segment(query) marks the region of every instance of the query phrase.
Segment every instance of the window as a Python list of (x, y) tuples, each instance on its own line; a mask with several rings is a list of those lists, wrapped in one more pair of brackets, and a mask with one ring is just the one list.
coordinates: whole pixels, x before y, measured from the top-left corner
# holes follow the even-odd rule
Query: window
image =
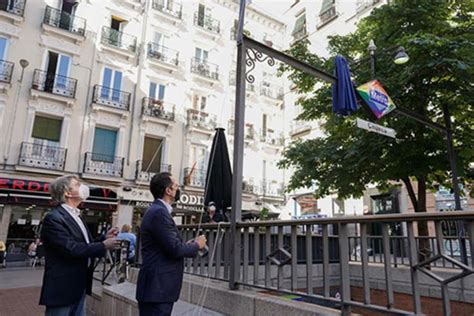
[(325, 23), (329, 21), (334, 17), (338, 15), (336, 13), (335, 0), (324, 0), (319, 14), (320, 20), (320, 25)]
[(8, 40), (6, 38), (0, 37), (0, 60), (2, 60), (6, 59), (7, 52), (7, 48)]
[(145, 137), (144, 141), (143, 158), (142, 167), (142, 171), (157, 173), (161, 171), (162, 147), (163, 141), (160, 139), (148, 137)]
[(97, 161), (102, 161), (112, 163), (114, 162), (115, 150), (116, 145), (117, 131), (101, 128), (96, 128), (95, 130), (93, 146), (92, 153), (92, 160)]
[(62, 120), (60, 119), (49, 118), (40, 116), (36, 116), (33, 127), (32, 138), (37, 139), (45, 140), (53, 142), (60, 142), (60, 137), (62, 124)]
[(196, 164), (196, 168), (202, 170), (206, 169), (206, 163), (207, 155), (206, 148), (199, 146), (192, 146), (191, 151), (191, 159), (190, 163), (191, 167), (195, 162)]
[(200, 48), (196, 48), (195, 51), (195, 58), (200, 61), (202, 62), (206, 62), (208, 59), (208, 51), (204, 50)]
[(101, 96), (102, 98), (107, 99), (111, 98), (115, 101), (120, 101), (120, 94), (122, 87), (122, 80), (123, 76), (122, 72), (105, 67), (104, 69), (102, 83), (103, 89), (102, 87)]
[(292, 35), (295, 39), (298, 39), (306, 35), (306, 17), (305, 12), (303, 12), (296, 17), (295, 25), (293, 30)]
[(165, 96), (165, 85), (159, 84), (152, 82), (150, 82), (149, 91), (149, 98), (156, 100), (164, 100)]
[(205, 96), (195, 95), (193, 97), (193, 109), (201, 111), (204, 111), (206, 107), (207, 103), (207, 99)]

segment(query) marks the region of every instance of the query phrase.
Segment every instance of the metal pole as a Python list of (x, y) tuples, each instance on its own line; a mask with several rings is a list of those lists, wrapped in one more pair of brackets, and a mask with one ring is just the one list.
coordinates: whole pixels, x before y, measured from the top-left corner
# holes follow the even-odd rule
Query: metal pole
[[(452, 131), (452, 124), (449, 111), (447, 104), (443, 104), (443, 113), (446, 129), (446, 136), (448, 153), (448, 157), (451, 169), (453, 191), (454, 195), (455, 203), (455, 210), (462, 210), (462, 207), (460, 197), (459, 183), (458, 179), (457, 166), (454, 153)], [(467, 265), (467, 259), (466, 242), (464, 238), (464, 221), (457, 221), (456, 223), (459, 243), (460, 247), (460, 253), (462, 262)]]
[(231, 232), (231, 245), (230, 254), (231, 260), (230, 265), (229, 288), (233, 290), (238, 289), (238, 281), (240, 277), (240, 232), (237, 228), (237, 223), (241, 221), (242, 187), (243, 163), (244, 141), (245, 107), (245, 90), (246, 86), (245, 81), (246, 63), (245, 65), (246, 53), (246, 49), (242, 38), (243, 20), (245, 13), (245, 1), (241, 0), (240, 15), (240, 24), (238, 37), (237, 52), (236, 90), (235, 114), (234, 135), (233, 169), (232, 186), (232, 193)]

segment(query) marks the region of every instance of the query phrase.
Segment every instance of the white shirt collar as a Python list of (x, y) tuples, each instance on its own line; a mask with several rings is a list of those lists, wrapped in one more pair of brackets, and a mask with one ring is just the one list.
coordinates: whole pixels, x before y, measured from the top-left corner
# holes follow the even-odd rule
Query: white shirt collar
[(79, 209), (75, 208), (72, 207), (64, 203), (61, 206), (64, 208), (70, 213), (77, 216), (80, 216), (81, 213)]
[(157, 199), (160, 201), (164, 204), (167, 209), (169, 213), (170, 214), (171, 214), (173, 209), (172, 206), (162, 199)]

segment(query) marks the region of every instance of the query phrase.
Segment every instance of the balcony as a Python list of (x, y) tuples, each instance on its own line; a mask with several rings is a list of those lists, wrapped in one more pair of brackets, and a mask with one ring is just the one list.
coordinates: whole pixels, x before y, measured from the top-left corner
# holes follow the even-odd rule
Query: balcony
[(284, 184), (273, 181), (265, 181), (265, 179), (262, 183), (262, 192), (264, 196), (274, 197), (283, 198), (284, 196)]
[(83, 170), (84, 174), (89, 174), (102, 176), (115, 177), (122, 178), (123, 174), (124, 157), (118, 157), (89, 152), (85, 154)]
[(35, 90), (49, 93), (69, 98), (75, 98), (77, 84), (77, 80), (69, 77), (53, 74), (37, 69), (35, 69), (33, 78), (32, 89)]
[(175, 50), (150, 42), (147, 48), (147, 55), (150, 60), (159, 64), (165, 66), (165, 68), (169, 70), (173, 70), (178, 67), (179, 63), (179, 52)]
[(188, 109), (187, 114), (187, 125), (189, 126), (198, 128), (203, 129), (209, 131), (214, 131), (217, 125), (216, 117), (205, 112), (196, 110), (194, 109)]
[(145, 182), (149, 183), (155, 174), (162, 172), (171, 172), (172, 168), (170, 164), (161, 164), (159, 170), (153, 170), (152, 168), (148, 168), (147, 164), (143, 165), (143, 160), (138, 160), (136, 163), (136, 181)]
[(2, 11), (21, 17), (23, 17), (26, 3), (26, 0), (18, 0), (14, 1), (2, 0), (0, 2), (0, 11)]
[(131, 93), (126, 92), (98, 85), (95, 85), (93, 92), (93, 103), (100, 105), (102, 105), (116, 109), (120, 110), (129, 111), (131, 97)]
[(6, 83), (10, 83), (11, 81), (14, 65), (12, 62), (9, 62), (4, 60), (0, 60), (0, 82)]
[(109, 27), (104, 26), (102, 29), (101, 42), (106, 45), (125, 51), (132, 54), (136, 54), (137, 43), (137, 39), (136, 37), (116, 30)]
[(62, 171), (64, 170), (67, 152), (67, 149), (53, 146), (48, 146), (41, 144), (36, 144), (32, 143), (22, 142), (21, 147), (19, 161), (19, 165), (28, 167)]
[(197, 58), (192, 58), (191, 63), (191, 72), (193, 73), (212, 80), (216, 82), (219, 78), (218, 69), (218, 65), (207, 62)]
[(165, 15), (172, 17), (174, 19), (181, 20), (182, 18), (182, 4), (180, 3), (176, 3), (173, 1), (169, 1), (165, 4), (163, 0), (153, 0), (152, 4), (152, 8), (164, 14)]
[(291, 126), (290, 133), (292, 137), (302, 136), (305, 135), (310, 132), (312, 128), (310, 123), (306, 121), (298, 120), (296, 120), (292, 122)]
[(183, 182), (185, 186), (191, 186), (204, 188), (205, 186), (207, 171), (202, 169), (189, 168), (185, 168), (184, 171), (184, 178)]
[[(229, 85), (235, 87), (236, 85), (236, 72), (234, 71), (232, 71), (229, 76)], [(246, 92), (249, 93), (254, 93), (255, 91), (255, 85), (250, 83), (246, 82)]]
[(152, 98), (144, 97), (142, 101), (142, 115), (145, 116), (153, 117), (169, 121), (175, 121), (175, 108), (173, 104), (172, 111), (166, 110), (165, 111), (165, 107), (170, 108), (171, 106), (170, 104), (166, 104), (163, 100), (154, 99)]
[(267, 82), (262, 82), (260, 89), (260, 95), (264, 96), (271, 99), (282, 101), (284, 97), (283, 88), (271, 84)]
[(84, 37), (86, 28), (86, 20), (82, 18), (72, 15), (67, 12), (62, 11), (54, 8), (50, 6), (46, 6), (45, 15), (44, 13), (43, 23), (54, 28), (66, 31), (70, 33)]
[(283, 133), (276, 133), (271, 130), (267, 129), (266, 131), (262, 130), (260, 132), (260, 141), (266, 144), (279, 147), (284, 146), (285, 140)]
[(220, 21), (217, 20), (208, 15), (200, 15), (197, 11), (194, 15), (194, 25), (208, 32), (218, 34), (220, 33)]

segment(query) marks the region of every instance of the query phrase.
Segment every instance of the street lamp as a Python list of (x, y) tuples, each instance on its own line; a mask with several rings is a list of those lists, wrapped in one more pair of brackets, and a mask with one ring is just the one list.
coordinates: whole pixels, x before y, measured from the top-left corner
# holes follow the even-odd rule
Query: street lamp
[[(403, 46), (394, 46), (386, 49), (384, 49), (378, 54), (395, 53), (393, 60), (394, 63), (398, 65), (404, 64), (409, 61), (409, 57), (405, 50)], [(369, 42), (368, 49), (370, 57), (371, 77), (371, 79), (375, 79), (375, 67), (376, 51), (377, 47), (372, 39)]]

